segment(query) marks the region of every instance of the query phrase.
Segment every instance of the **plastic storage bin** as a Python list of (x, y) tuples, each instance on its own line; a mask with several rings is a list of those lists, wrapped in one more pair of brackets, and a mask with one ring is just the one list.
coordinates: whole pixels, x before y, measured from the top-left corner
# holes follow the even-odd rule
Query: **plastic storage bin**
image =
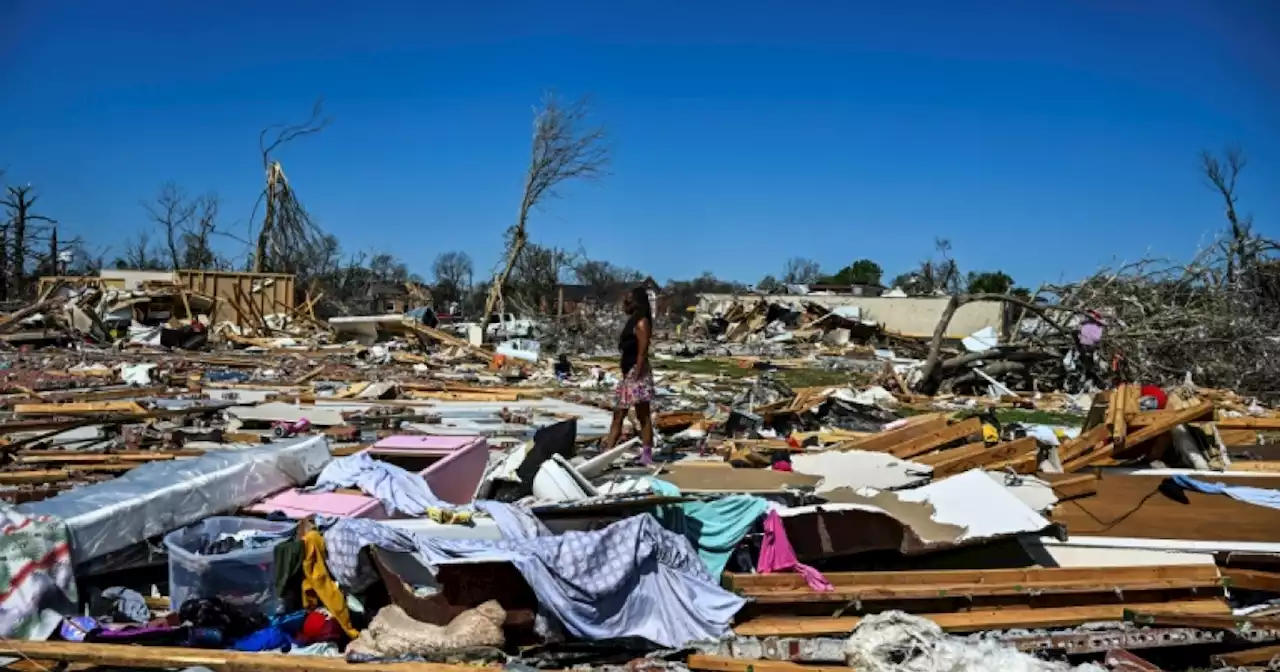
[[(291, 538), (296, 525), (288, 522), (275, 522), (252, 518), (230, 517), (212, 517), (167, 534), (163, 540), (169, 554), (169, 587), (172, 609), (177, 610), (189, 599), (219, 597), (230, 604), (271, 617), (278, 610), (274, 586), (274, 551), (278, 544)], [(205, 554), (206, 549), (222, 536), (251, 530), (277, 537), (265, 545), (216, 554)]]

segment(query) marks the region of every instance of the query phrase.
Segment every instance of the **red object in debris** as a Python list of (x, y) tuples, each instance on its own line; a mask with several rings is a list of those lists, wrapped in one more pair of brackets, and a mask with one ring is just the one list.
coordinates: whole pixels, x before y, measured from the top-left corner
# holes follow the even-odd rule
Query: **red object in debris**
[(1140, 397), (1150, 397), (1156, 400), (1156, 409), (1165, 409), (1167, 401), (1167, 395), (1160, 387), (1153, 385), (1143, 385), (1140, 390)]
[(772, 469), (776, 471), (780, 471), (791, 472), (793, 471), (791, 463), (786, 461), (779, 461), (772, 464)]
[(788, 446), (794, 449), (800, 449), (801, 447), (800, 443), (797, 441), (793, 435), (789, 435), (786, 440)]

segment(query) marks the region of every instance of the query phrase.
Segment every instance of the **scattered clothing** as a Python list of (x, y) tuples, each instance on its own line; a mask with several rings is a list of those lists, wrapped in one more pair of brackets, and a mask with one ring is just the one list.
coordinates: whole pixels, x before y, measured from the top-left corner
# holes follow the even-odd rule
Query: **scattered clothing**
[(202, 648), (223, 648), (225, 640), (223, 632), (217, 628), (181, 626), (158, 626), (140, 627), (128, 626), (117, 629), (106, 627), (100, 628), (88, 634), (84, 641), (91, 643), (126, 644), (157, 646), (172, 646)]
[(287, 651), (292, 647), (293, 643), (289, 635), (280, 628), (275, 626), (268, 626), (233, 642), (231, 648), (238, 651), (251, 652), (278, 651)]
[(274, 548), (273, 566), (274, 578), (273, 576), (274, 590), (279, 606), (288, 613), (302, 608), (302, 572), (304, 545), (300, 540), (290, 540), (281, 543)]
[(446, 627), (414, 620), (397, 605), (389, 605), (378, 612), (369, 625), (347, 648), (347, 654), (386, 657), (410, 656), (438, 651), (480, 646), (500, 647), (506, 642), (502, 627), (507, 614), (496, 600), (491, 600), (457, 615)]
[(1280, 490), (1242, 486), (1237, 486), (1201, 481), (1186, 475), (1179, 474), (1171, 478), (1178, 485), (1186, 489), (1208, 494), (1221, 494), (1242, 502), (1275, 509), (1280, 509)]
[(330, 569), (340, 584), (359, 591), (351, 584), (377, 580), (361, 549), (372, 544), (387, 551), (412, 553), (429, 568), (456, 559), (508, 560), (519, 570), (537, 597), (542, 616), (550, 616), (578, 638), (597, 640), (624, 637), (642, 637), (661, 646), (676, 648), (693, 641), (716, 640), (728, 633), (730, 621), (746, 601), (720, 587), (686, 538), (666, 530), (651, 515), (638, 515), (590, 532), (567, 532), (561, 535), (497, 540), (454, 540), (410, 534), (367, 519), (339, 519), (324, 532)]
[(1088, 319), (1080, 325), (1079, 334), (1079, 344), (1086, 347), (1096, 347), (1102, 339), (1103, 333), (1103, 325), (1099, 322), (1093, 319)]
[(312, 609), (322, 604), (332, 615), (349, 637), (355, 638), (359, 634), (352, 624), (345, 597), (327, 569), (325, 540), (321, 533), (313, 529), (304, 534), (303, 583), (302, 594), (303, 608)]
[(410, 516), (421, 516), (433, 508), (440, 509), (452, 508), (450, 504), (436, 497), (421, 475), (412, 473), (398, 466), (376, 459), (366, 451), (350, 456), (333, 460), (324, 467), (311, 491), (331, 491), (341, 488), (357, 488), (380, 501), (388, 514), (403, 513)]
[(794, 571), (802, 576), (812, 590), (820, 592), (831, 592), (835, 588), (817, 569), (799, 562), (786, 534), (785, 527), (779, 514), (774, 510), (767, 514), (763, 523), (764, 533), (761, 549), (757, 565), (757, 572), (764, 573)]
[(293, 535), (293, 530), (282, 533), (252, 529), (246, 529), (231, 533), (222, 533), (195, 552), (204, 555), (220, 555), (237, 551), (270, 547), (278, 543), (281, 538)]
[(496, 523), (504, 539), (520, 539), (547, 536), (552, 534), (545, 525), (526, 507), (490, 500), (481, 500), (474, 503), (474, 508), (490, 516)]
[[(659, 507), (659, 517), (665, 528), (685, 537), (693, 544), (711, 576), (718, 577), (723, 572), (728, 559), (739, 543), (768, 509), (768, 502), (762, 498), (748, 495), (734, 495), (706, 502), (691, 502)], [(681, 492), (674, 484), (658, 479), (650, 479), (652, 491), (657, 495), (670, 496), (680, 496)]]
[(120, 587), (110, 587), (102, 592), (100, 598), (106, 606), (99, 615), (99, 619), (104, 622), (144, 624), (151, 620), (151, 612), (141, 594), (131, 589)]
[(267, 619), (255, 610), (239, 609), (217, 597), (211, 598), (195, 598), (185, 601), (178, 610), (179, 618), (184, 622), (197, 627), (219, 630), (230, 640), (239, 639), (268, 625)]
[(307, 645), (329, 642), (337, 642), (345, 639), (346, 633), (342, 625), (332, 617), (319, 611), (306, 612), (305, 617), (295, 637), (298, 642)]
[[(51, 517), (25, 515), (8, 506), (0, 506), (0, 575), (6, 578), (0, 585), (0, 638), (27, 639), (48, 634), (42, 612), (47, 608), (63, 616), (76, 613), (79, 599), (72, 563), (68, 529), (64, 523)], [(58, 620), (55, 615), (49, 626), (56, 626)]]
[(331, 642), (320, 642), (304, 646), (295, 646), (288, 651), (289, 655), (328, 657), (339, 657), (342, 655), (337, 645)]

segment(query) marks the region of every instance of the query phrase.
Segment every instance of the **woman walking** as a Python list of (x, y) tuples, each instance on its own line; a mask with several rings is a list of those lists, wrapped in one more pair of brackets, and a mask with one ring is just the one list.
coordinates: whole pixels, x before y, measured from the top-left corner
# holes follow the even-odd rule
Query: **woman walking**
[(652, 311), (647, 292), (643, 287), (635, 287), (624, 297), (623, 307), (628, 319), (619, 338), (620, 361), (623, 378), (616, 390), (615, 406), (610, 431), (604, 445), (606, 449), (613, 447), (620, 438), (623, 422), (629, 410), (634, 407), (639, 424), (642, 443), (641, 463), (647, 465), (652, 463), (653, 430), (650, 404), (654, 396), (654, 384), (648, 354), (653, 325)]

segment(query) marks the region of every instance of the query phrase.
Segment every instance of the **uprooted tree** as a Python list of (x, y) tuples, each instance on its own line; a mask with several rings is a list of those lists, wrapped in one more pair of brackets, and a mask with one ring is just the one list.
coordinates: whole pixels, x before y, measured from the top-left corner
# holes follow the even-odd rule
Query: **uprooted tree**
[[(954, 295), (932, 339), (929, 357), (915, 389), (930, 394), (942, 389), (985, 384), (983, 375), (1029, 385), (1036, 381), (1070, 390), (1087, 389), (1087, 382), (1103, 385), (1119, 380), (1175, 386), (1190, 380), (1199, 386), (1227, 388), (1268, 399), (1280, 397), (1280, 270), (1276, 241), (1257, 235), (1248, 216), (1238, 213), (1237, 182), (1246, 160), (1240, 150), (1228, 149), (1220, 159), (1209, 152), (1202, 155), (1201, 176), (1225, 201), (1227, 226), (1217, 240), (1186, 263), (1146, 259), (1109, 267), (1077, 283), (1044, 286), (1030, 300), (1006, 294)], [(1016, 324), (1010, 342), (984, 353), (959, 353), (944, 357), (941, 346), (950, 318), (961, 306), (974, 301), (999, 301), (1019, 306), (1031, 313)], [(1104, 326), (1104, 335), (1096, 350), (1079, 343), (1079, 323), (1095, 312)]]
[(296, 196), (275, 153), (295, 139), (320, 132), (332, 122), (323, 115), (323, 102), (317, 99), (309, 119), (299, 124), (270, 126), (262, 130), (259, 137), (259, 149), (265, 177), (265, 186), (260, 200), (264, 208), (264, 217), (256, 237), (251, 269), (255, 272), (305, 273), (309, 264), (324, 253), (324, 235)]
[(565, 182), (576, 179), (596, 179), (606, 174), (610, 156), (603, 128), (589, 125), (586, 99), (566, 105), (549, 93), (544, 99), (542, 108), (535, 113), (530, 159), (516, 221), (507, 232), (507, 252), (489, 287), (480, 323), (485, 325), (503, 300), (504, 288), (528, 243), (526, 224), (532, 210), (546, 200), (560, 195), (559, 189)]

